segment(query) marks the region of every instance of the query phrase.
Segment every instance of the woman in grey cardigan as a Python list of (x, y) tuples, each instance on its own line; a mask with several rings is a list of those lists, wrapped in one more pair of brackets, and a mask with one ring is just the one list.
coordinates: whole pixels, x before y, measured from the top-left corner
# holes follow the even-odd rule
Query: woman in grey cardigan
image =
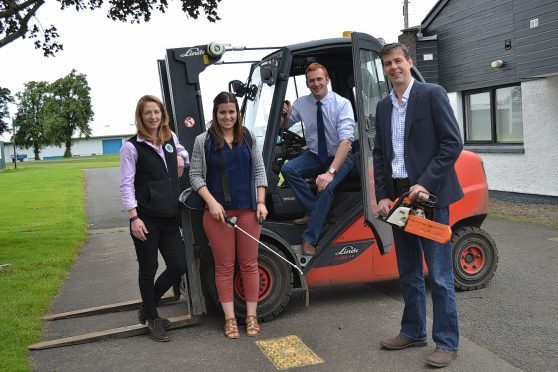
[(233, 339), (240, 337), (234, 310), (233, 282), (235, 261), (235, 255), (238, 260), (247, 310), (246, 319), (246, 336), (257, 336), (260, 331), (256, 312), (258, 297), (259, 276), (257, 259), (258, 255), (258, 243), (236, 229), (230, 227), (225, 221), (225, 216), (237, 218), (237, 223), (252, 236), (259, 238), (261, 231), (260, 221), (266, 218), (268, 212), (265, 205), (267, 181), (261, 153), (257, 145), (254, 135), (242, 126), (237, 99), (232, 93), (222, 92), (214, 99), (213, 116), (209, 130), (196, 137), (190, 164), (190, 184), (206, 202), (206, 207), (203, 217), (204, 228), (210, 243), (215, 263), (215, 281), (219, 298), (225, 317), (225, 337)]

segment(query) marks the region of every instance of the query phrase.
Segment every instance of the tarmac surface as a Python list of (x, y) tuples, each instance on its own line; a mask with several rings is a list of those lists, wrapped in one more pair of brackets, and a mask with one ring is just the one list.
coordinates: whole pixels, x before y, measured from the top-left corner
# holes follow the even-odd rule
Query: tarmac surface
[[(210, 314), (199, 324), (169, 331), (171, 342), (158, 344), (145, 335), (29, 352), (36, 371), (233, 371), (271, 371), (278, 370), (254, 342), (295, 335), (322, 360), (321, 364), (299, 367), (300, 371), (406, 371), (429, 370), (424, 361), (435, 347), (431, 339), (427, 347), (406, 349), (401, 351), (386, 351), (379, 348), (379, 340), (397, 334), (402, 308), (402, 300), (398, 294), (396, 282), (375, 285), (362, 285), (312, 290), (310, 296), (310, 308), (304, 307), (304, 296), (295, 295), (285, 310), (273, 321), (262, 323), (262, 332), (257, 338), (248, 338), (241, 333), (240, 340), (228, 340), (223, 335), (221, 314)], [(137, 283), (137, 265), (126, 214), (120, 212), (120, 201), (118, 191), (118, 168), (86, 170), (87, 198), (86, 211), (90, 222), (88, 239), (71, 270), (63, 288), (53, 301), (51, 312), (56, 313), (126, 301), (140, 298)], [(493, 326), (498, 332), (468, 321), (470, 315), (475, 320), (475, 311), (489, 312), (489, 316), (503, 316), (517, 306), (511, 303), (505, 308), (492, 308), (490, 299), (475, 302), (475, 298), (485, 298), (486, 292), (480, 291), (466, 292), (469, 301), (465, 302), (459, 297), (461, 332), (459, 356), (446, 371), (520, 371), (515, 366), (522, 365), (505, 352), (506, 344), (515, 345), (505, 329), (509, 324), (495, 322)], [(137, 323), (136, 310), (101, 315), (45, 322), (44, 341)], [(181, 315), (186, 304), (181, 300), (175, 304), (159, 307), (161, 315), (168, 317)], [(488, 223), (496, 229), (518, 229), (515, 222), (488, 219)], [(502, 250), (502, 242), (512, 239), (497, 233), (494, 237)], [(534, 358), (545, 358), (546, 353), (555, 351), (556, 347), (551, 345)], [(558, 236), (558, 231), (544, 227), (548, 237)], [(549, 240), (549, 248), (555, 252), (558, 241)], [(510, 287), (524, 285), (521, 274), (517, 283), (509, 283)], [(540, 334), (542, 339), (554, 342), (550, 335)], [(533, 288), (534, 295), (544, 297), (544, 293)], [(494, 339), (505, 344), (493, 348)], [(555, 262), (554, 255), (548, 255), (549, 262)], [(529, 371), (536, 365), (524, 364)], [(537, 326), (544, 327), (537, 316)], [(501, 259), (501, 266), (510, 258)], [(478, 334), (490, 333), (479, 339)], [(555, 300), (556, 289), (550, 295)], [(542, 279), (553, 281), (555, 276)], [(549, 309), (545, 316), (553, 316)], [(463, 322), (461, 311), (466, 315)], [(431, 318), (427, 329), (431, 329)]]

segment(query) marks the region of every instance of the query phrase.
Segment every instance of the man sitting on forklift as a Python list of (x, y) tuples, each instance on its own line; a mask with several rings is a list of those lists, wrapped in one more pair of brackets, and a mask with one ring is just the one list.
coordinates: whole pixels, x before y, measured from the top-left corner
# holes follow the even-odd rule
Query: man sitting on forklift
[[(308, 149), (301, 155), (285, 163), (282, 167), (281, 172), (287, 183), (291, 186), (296, 197), (307, 213), (304, 217), (294, 221), (297, 224), (308, 224), (302, 236), (301, 252), (305, 255), (315, 255), (318, 238), (332, 203), (336, 186), (349, 174), (355, 163), (351, 153), (351, 147), (354, 136), (355, 119), (350, 101), (334, 92), (328, 91), (329, 77), (327, 70), (324, 66), (318, 63), (311, 63), (306, 70), (306, 84), (312, 94), (300, 97), (291, 105), (287, 101), (283, 108), (283, 113), (288, 116), (288, 128), (301, 120), (305, 126), (305, 138)], [(313, 193), (306, 181), (307, 178), (316, 177), (317, 195)]]

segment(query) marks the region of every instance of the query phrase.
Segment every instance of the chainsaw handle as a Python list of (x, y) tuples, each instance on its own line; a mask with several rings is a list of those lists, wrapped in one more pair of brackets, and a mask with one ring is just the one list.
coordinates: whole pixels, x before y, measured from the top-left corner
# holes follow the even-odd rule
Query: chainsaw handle
[(386, 217), (378, 216), (377, 218), (382, 221), (386, 222), (394, 212), (401, 206), (413, 208), (420, 208), (424, 210), (426, 208), (434, 208), (437, 201), (437, 197), (435, 195), (421, 191), (418, 193), (428, 194), (428, 199), (421, 201), (417, 199), (419, 198), (411, 199), (409, 196), (411, 193), (410, 189), (399, 196), (399, 197), (394, 200)]
[(427, 194), (428, 198), (422, 201), (418, 199), (418, 195), (413, 199), (410, 198), (411, 191), (409, 190), (400, 195), (393, 203), (388, 214), (385, 219), (387, 220), (394, 211), (401, 206), (411, 207), (416, 206), (414, 207), (430, 208), (434, 208), (437, 201), (437, 197), (432, 194), (419, 191), (419, 193)]
[[(410, 198), (411, 191), (409, 190), (401, 195), (401, 196), (394, 201), (394, 204), (397, 208), (401, 204), (408, 206), (414, 203), (421, 204), (428, 207), (434, 207), (437, 201), (437, 197), (433, 194), (427, 192), (421, 191), (418, 192), (417, 196), (413, 199)], [(421, 200), (418, 198), (419, 194), (426, 194), (427, 196), (426, 200)]]

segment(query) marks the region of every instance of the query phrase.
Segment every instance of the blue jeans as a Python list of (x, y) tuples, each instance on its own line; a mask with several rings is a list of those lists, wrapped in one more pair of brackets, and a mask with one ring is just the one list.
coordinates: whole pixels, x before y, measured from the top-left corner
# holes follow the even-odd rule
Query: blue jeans
[[(409, 234), (398, 228), (394, 228), (394, 240), (400, 279), (399, 282), (405, 305), (401, 323), (401, 329), (400, 334), (408, 338), (419, 341), (425, 341), (427, 336), (426, 325), (425, 284), (423, 272), (423, 254), (428, 268), (433, 306), (433, 322), (432, 337), (438, 348), (452, 350), (457, 350), (459, 336), (456, 298), (455, 293), (453, 269), (452, 250), (450, 243), (442, 244), (427, 239), (419, 238), (414, 235)], [(445, 224), (449, 221), (449, 208), (436, 209), (435, 221)]]
[(302, 236), (304, 240), (313, 245), (316, 245), (321, 231), (332, 203), (336, 186), (345, 178), (354, 166), (354, 159), (350, 153), (341, 167), (336, 173), (331, 183), (327, 186), (325, 190), (315, 195), (310, 188), (305, 179), (317, 176), (325, 172), (329, 166), (330, 162), (326, 165), (323, 165), (315, 154), (307, 150), (306, 152), (284, 164), (281, 170), (283, 176), (292, 189), (297, 199), (311, 218)]

